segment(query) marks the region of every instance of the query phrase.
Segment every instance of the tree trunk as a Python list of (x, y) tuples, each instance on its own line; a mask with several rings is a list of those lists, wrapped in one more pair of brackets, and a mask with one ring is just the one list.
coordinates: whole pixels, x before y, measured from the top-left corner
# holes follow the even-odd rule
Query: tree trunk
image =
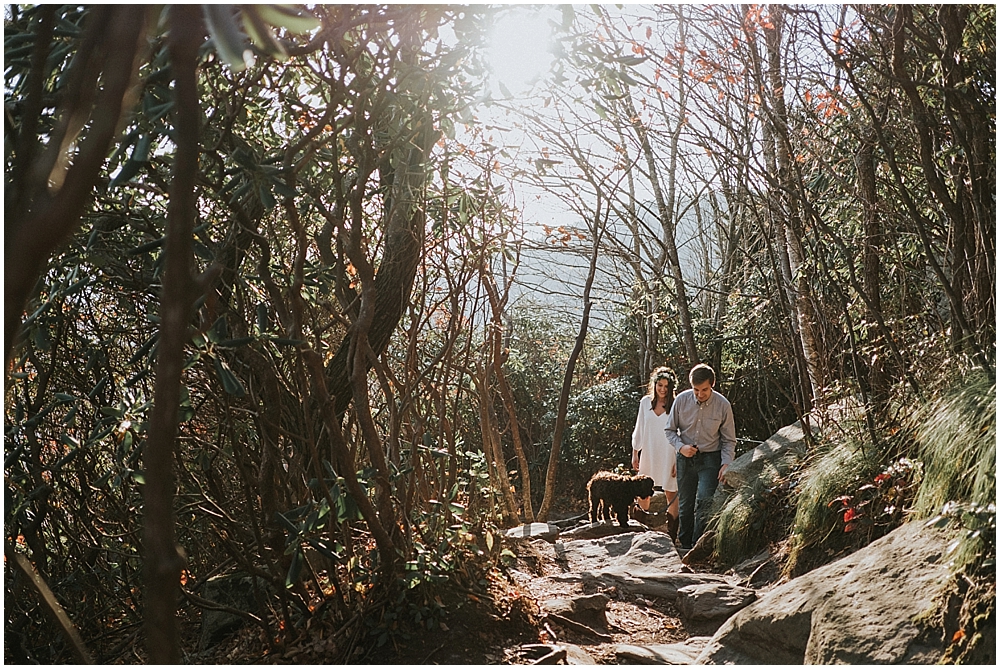
[[(491, 482), (498, 492), (502, 501), (502, 516), (505, 522), (518, 523), (519, 519), (516, 511), (517, 505), (512, 493), (500, 438), (495, 419), (495, 411), (490, 393), (489, 382), (492, 366), (490, 362), (484, 362), (473, 376), (478, 395), (478, 404), (480, 419), (480, 429)], [(487, 343), (487, 349), (492, 350), (491, 346)]]
[(788, 255), (790, 282), (788, 286), (808, 374), (812, 399), (819, 399), (825, 384), (825, 376), (822, 348), (815, 331), (818, 316), (814, 307), (803, 241), (803, 228), (797, 188), (793, 181), (789, 135), (780, 52), (784, 18), (784, 6), (772, 5), (770, 16), (771, 27), (764, 26), (768, 65), (767, 71), (768, 81), (764, 89), (770, 104), (770, 113), (765, 117), (774, 138), (777, 163), (776, 183), (770, 186), (778, 189), (778, 216), (784, 232), (784, 243)]
[(528, 522), (534, 522), (531, 490), (530, 467), (522, 444), (520, 430), (513, 393), (506, 378), (503, 366), (506, 357), (503, 351), (503, 306), (506, 302), (507, 294), (501, 299), (494, 281), (483, 265), (480, 271), (490, 304), (493, 320), (490, 326), (493, 330), (493, 352), (492, 357), (493, 373), (496, 379), (501, 398), (508, 417), (514, 451), (518, 460), (521, 479), (522, 504), (524, 511), (524, 519)]
[[(869, 322), (878, 322), (882, 317), (880, 266), (881, 268), (882, 234), (878, 218), (873, 132), (866, 132), (858, 152), (855, 157), (858, 181), (858, 193), (862, 209), (863, 230), (862, 243), (863, 283), (867, 297), (866, 306)], [(867, 385), (877, 412), (888, 398), (888, 387), (882, 355), (869, 362)]]
[[(646, 163), (663, 234), (664, 249), (668, 266), (674, 286), (674, 293), (681, 322), (683, 343), (689, 362), (692, 366), (701, 361), (695, 342), (690, 307), (676, 244), (676, 221), (674, 217), (674, 187), (679, 137), (684, 121), (686, 95), (682, 88), (679, 96), (680, 104), (677, 121), (671, 137), (668, 159), (669, 163), (667, 175), (669, 187), (669, 201), (664, 195), (661, 185), (655, 157), (647, 130), (641, 123), (630, 98), (625, 98), (626, 110), (639, 140)], [(683, 56), (679, 66), (683, 67)]]
[(196, 70), (198, 50), (203, 40), (201, 9), (196, 4), (172, 7), (168, 46), (175, 85), (175, 154), (164, 251), (165, 263), (160, 317), (161, 323), (157, 357), (154, 402), (143, 458), (146, 480), (143, 490), (144, 506), (144, 566), (145, 570), (144, 625), (150, 662), (156, 664), (175, 664), (180, 661), (179, 632), (175, 614), (179, 593), (180, 574), (185, 562), (182, 549), (175, 544), (173, 506), (175, 481), (172, 469), (180, 398), (180, 384), (195, 287), (192, 272), (194, 266), (192, 233), (197, 215), (195, 181), (198, 172), (200, 112)]
[(583, 349), (589, 326), (589, 319), (592, 306), (591, 293), (596, 273), (598, 255), (603, 227), (601, 221), (602, 198), (599, 190), (595, 209), (592, 252), (590, 257), (589, 270), (583, 293), (584, 308), (580, 326), (574, 347), (567, 362), (558, 403), (551, 450), (546, 473), (544, 497), (536, 518), (541, 522), (546, 522), (555, 497), (559, 457), (563, 435), (565, 428), (568, 405), (576, 363)]

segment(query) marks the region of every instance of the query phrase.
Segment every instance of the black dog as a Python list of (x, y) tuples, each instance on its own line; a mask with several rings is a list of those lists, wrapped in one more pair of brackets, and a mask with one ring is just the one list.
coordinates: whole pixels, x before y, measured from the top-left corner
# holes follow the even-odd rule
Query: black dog
[(653, 480), (646, 476), (629, 476), (604, 471), (594, 474), (587, 485), (590, 504), (590, 522), (597, 522), (599, 515), (599, 507), (603, 506), (603, 514), (604, 520), (610, 521), (612, 510), (615, 515), (621, 527), (626, 527), (628, 523), (628, 513), (636, 497), (647, 498), (653, 494)]

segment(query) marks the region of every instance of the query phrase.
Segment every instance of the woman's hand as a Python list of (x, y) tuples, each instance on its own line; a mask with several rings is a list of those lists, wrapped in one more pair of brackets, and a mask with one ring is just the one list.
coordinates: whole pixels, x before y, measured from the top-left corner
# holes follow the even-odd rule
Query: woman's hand
[(632, 462), (632, 469), (638, 471), (639, 467), (639, 451), (633, 451)]

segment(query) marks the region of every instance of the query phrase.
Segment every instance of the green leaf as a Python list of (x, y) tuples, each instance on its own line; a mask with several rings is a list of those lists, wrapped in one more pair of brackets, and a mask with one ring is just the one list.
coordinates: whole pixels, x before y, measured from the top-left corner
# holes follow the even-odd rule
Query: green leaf
[(150, 150), (152, 145), (153, 137), (150, 133), (141, 135), (136, 143), (130, 158), (130, 160), (141, 163), (145, 163), (149, 161)]
[(227, 393), (236, 397), (242, 397), (246, 395), (246, 391), (243, 385), (231, 370), (226, 362), (218, 356), (213, 356), (214, 361), (217, 374), (224, 389)]
[(263, 20), (275, 27), (282, 27), (292, 32), (299, 33), (311, 31), (321, 26), (319, 19), (301, 10), (293, 5), (279, 4), (263, 4), (256, 7), (257, 12)]
[(218, 342), (217, 346), (224, 348), (238, 348), (247, 345), (256, 341), (256, 337), (250, 336), (252, 337), (246, 337), (234, 339), (230, 339)]
[(244, 5), (242, 9), (244, 18), (244, 26), (252, 42), (264, 51), (281, 61), (287, 60), (288, 55), (283, 45), (275, 39), (270, 29), (259, 13), (259, 6), (251, 5)]
[(286, 575), (285, 587), (290, 588), (297, 582), (302, 569), (303, 555), (301, 549), (294, 552), (287, 576)]
[(266, 210), (272, 210), (277, 204), (270, 187), (262, 183), (258, 188), (258, 193), (262, 204)]
[(316, 539), (308, 539), (307, 542), (319, 552), (331, 560), (338, 561), (342, 559), (342, 557), (338, 555), (323, 542)]
[(109, 188), (114, 188), (129, 181), (138, 174), (145, 163), (137, 161), (130, 158), (124, 163), (119, 171), (109, 184)]
[(244, 59), (244, 53), (247, 49), (247, 42), (240, 30), (232, 10), (233, 6), (226, 4), (206, 4), (202, 6), (208, 28), (217, 51), (222, 60), (235, 72), (241, 72), (246, 69), (246, 63)]
[(174, 104), (173, 100), (153, 105), (144, 111), (147, 118), (147, 122), (152, 123), (161, 119), (173, 108)]
[(628, 55), (614, 59), (618, 62), (627, 66), (635, 66), (640, 64), (648, 60), (648, 56), (642, 56)]
[(296, 191), (283, 182), (275, 179), (272, 183), (273, 190), (283, 197), (288, 197), (292, 198), (296, 197)]
[(258, 331), (262, 334), (270, 329), (268, 313), (268, 308), (266, 303), (259, 303), (256, 309), (256, 312)]
[(298, 535), (299, 531), (298, 527), (291, 522), (285, 515), (281, 513), (276, 511), (275, 514), (275, 519), (283, 526), (293, 535)]

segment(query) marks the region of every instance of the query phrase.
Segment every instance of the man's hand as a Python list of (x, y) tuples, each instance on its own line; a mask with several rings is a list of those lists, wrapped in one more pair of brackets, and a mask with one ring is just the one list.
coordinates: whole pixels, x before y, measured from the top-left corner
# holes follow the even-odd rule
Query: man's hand
[(697, 447), (693, 445), (688, 444), (683, 446), (678, 450), (680, 454), (686, 457), (691, 457), (698, 452)]
[(722, 482), (724, 478), (724, 475), (728, 467), (728, 465), (722, 465), (719, 471), (718, 478), (719, 481)]

